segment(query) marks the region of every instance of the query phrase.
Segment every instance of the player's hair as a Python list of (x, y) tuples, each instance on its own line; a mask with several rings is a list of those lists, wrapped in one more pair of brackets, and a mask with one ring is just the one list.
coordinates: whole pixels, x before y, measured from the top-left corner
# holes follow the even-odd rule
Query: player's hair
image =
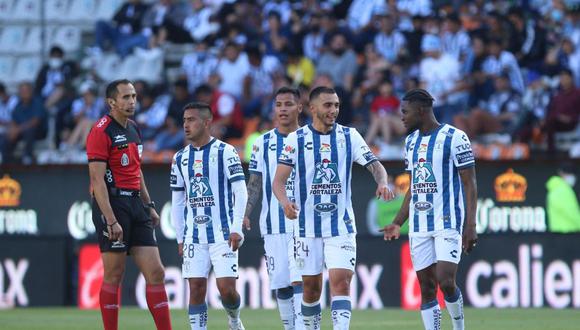
[(279, 95), (284, 94), (292, 94), (297, 102), (298, 101), (299, 101), (301, 96), (300, 93), (300, 91), (296, 88), (284, 86), (284, 87), (279, 88), (275, 93), (274, 98)]
[(213, 115), (209, 104), (202, 102), (191, 102), (184, 106), (183, 111), (185, 112), (186, 110), (193, 109), (198, 110), (202, 116), (206, 119), (212, 119)]
[(106, 94), (105, 92), (106, 98), (116, 99), (114, 98), (118, 95), (118, 91), (117, 87), (120, 85), (130, 84), (133, 85), (133, 81), (126, 79), (118, 79), (109, 83), (106, 88)]
[(419, 106), (423, 107), (432, 108), (434, 99), (426, 90), (417, 88), (418, 89), (413, 89), (407, 92), (404, 96), (402, 100), (410, 103), (414, 103), (419, 105)]
[(316, 99), (322, 94), (336, 94), (336, 91), (332, 88), (324, 86), (320, 86), (315, 88), (310, 92), (309, 98), (309, 102), (311, 102)]

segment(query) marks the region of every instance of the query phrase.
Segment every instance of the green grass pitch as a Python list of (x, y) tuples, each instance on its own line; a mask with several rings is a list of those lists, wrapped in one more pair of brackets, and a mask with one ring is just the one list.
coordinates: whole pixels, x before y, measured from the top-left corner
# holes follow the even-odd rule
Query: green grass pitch
[[(580, 311), (571, 309), (564, 310), (542, 309), (466, 309), (466, 328), (472, 330), (508, 330), (512, 329), (525, 330), (541, 330), (552, 329), (557, 330), (580, 329)], [(83, 311), (73, 308), (21, 308), (0, 311), (0, 330), (48, 330), (81, 329), (92, 330), (102, 329), (99, 311)], [(418, 311), (405, 311), (398, 309), (386, 309), (382, 310), (354, 310), (351, 329), (422, 329), (422, 325)], [(242, 310), (242, 319), (247, 329), (283, 329), (276, 310)], [(128, 330), (154, 329), (153, 322), (148, 311), (130, 307), (120, 309), (119, 329)], [(221, 310), (210, 310), (209, 317), (209, 329), (227, 329), (227, 324), (225, 312)], [(178, 330), (190, 330), (185, 310), (171, 310), (173, 329)], [(323, 324), (322, 329), (331, 329), (330, 311), (326, 309), (323, 313)], [(451, 329), (449, 315), (443, 310), (442, 329)]]

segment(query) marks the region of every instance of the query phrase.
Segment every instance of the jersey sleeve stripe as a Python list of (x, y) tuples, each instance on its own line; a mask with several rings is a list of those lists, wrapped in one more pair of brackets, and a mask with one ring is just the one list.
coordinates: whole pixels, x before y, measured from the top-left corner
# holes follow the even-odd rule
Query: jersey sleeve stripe
[(260, 176), (262, 176), (262, 172), (261, 172), (254, 170), (249, 170), (249, 173), (252, 174)]
[(231, 183), (242, 180), (245, 180), (245, 177), (242, 175), (238, 176), (236, 176), (229, 179), (230, 184)]
[(171, 187), (171, 190), (174, 191), (185, 191), (185, 188), (183, 187)]
[(457, 167), (458, 170), (460, 170), (468, 168), (473, 167), (475, 166), (475, 162), (470, 162), (472, 163), (468, 163), (461, 166)]
[(374, 163), (379, 161), (378, 159), (374, 159), (372, 160), (363, 166), (366, 168), (368, 168), (368, 166)]
[(278, 164), (286, 165), (289, 166), (294, 167), (294, 166), (291, 161), (278, 160)]
[(107, 160), (106, 159), (94, 158), (90, 159), (88, 159), (89, 164), (91, 162), (105, 162), (106, 164)]

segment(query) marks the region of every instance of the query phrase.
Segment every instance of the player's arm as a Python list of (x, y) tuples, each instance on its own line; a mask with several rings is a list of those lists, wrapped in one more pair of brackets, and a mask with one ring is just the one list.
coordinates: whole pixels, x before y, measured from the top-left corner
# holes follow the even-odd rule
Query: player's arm
[(260, 199), (261, 195), (262, 181), (262, 176), (257, 172), (250, 172), (250, 174), (247, 186), (248, 196), (244, 219), (244, 225), (247, 230), (251, 229), (250, 219), (249, 217), (253, 210), (255, 205), (257, 204)]
[(230, 230), (230, 234), (229, 243), (231, 247), (234, 252), (243, 244), (244, 235), (242, 229), (243, 219), (247, 201), (248, 198), (246, 185), (244, 179), (231, 182), (232, 191), (234, 196), (233, 217), (233, 221), (232, 226)]
[(377, 160), (373, 161), (366, 166), (367, 170), (369, 170), (373, 176), (374, 179), (377, 184), (376, 197), (382, 199), (386, 201), (394, 199), (394, 193), (389, 189), (388, 184), (388, 176), (386, 170), (380, 162)]
[(291, 174), (293, 167), (285, 164), (279, 163), (277, 167), (273, 183), (273, 192), (276, 197), (282, 206), (284, 210), (286, 216), (290, 219), (296, 219), (298, 215), (298, 208), (295, 203), (291, 202), (287, 196), (286, 187), (286, 183)]
[[(405, 195), (402, 205), (394, 219), (391, 224), (387, 225), (382, 229), (380, 230), (384, 235), (384, 240), (398, 239), (400, 235), (400, 229), (407, 220), (409, 216), (409, 207), (411, 196), (411, 189), (408, 189)], [(409, 176), (411, 175), (409, 171)]]
[(476, 246), (477, 241), (476, 222), (477, 200), (477, 186), (475, 166), (472, 166), (458, 171), (464, 188), (466, 203), (466, 215), (463, 233), (463, 249), (465, 253), (470, 253), (472, 249)]
[(140, 192), (141, 200), (143, 201), (144, 205), (148, 207), (153, 225), (155, 226), (159, 225), (160, 219), (160, 218), (156, 210), (148, 192), (148, 190), (146, 186), (144, 176), (142, 170), (140, 170)]
[(105, 219), (109, 236), (109, 240), (117, 240), (122, 241), (123, 237), (123, 231), (115, 216), (110, 203), (107, 187), (104, 180), (107, 164), (105, 161), (89, 161), (89, 169), (90, 181), (94, 196), (101, 212)]

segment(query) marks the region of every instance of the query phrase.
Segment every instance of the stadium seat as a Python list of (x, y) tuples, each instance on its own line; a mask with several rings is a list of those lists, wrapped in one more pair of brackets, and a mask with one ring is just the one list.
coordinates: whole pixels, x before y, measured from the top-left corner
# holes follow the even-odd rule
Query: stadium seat
[(124, 1), (122, 0), (101, 0), (98, 7), (95, 15), (97, 20), (109, 20), (113, 17), (115, 13), (122, 5)]
[(8, 83), (12, 81), (12, 74), (14, 70), (15, 57), (11, 56), (0, 56), (0, 82), (3, 82)]
[(17, 0), (14, 9), (12, 16), (14, 20), (36, 22), (40, 21), (41, 17), (41, 0)]
[(22, 48), (26, 41), (27, 31), (26, 27), (22, 26), (8, 26), (2, 29), (0, 36), (0, 52), (4, 52), (17, 53), (22, 51)]
[(12, 15), (14, 7), (14, 0), (0, 0), (0, 21), (8, 21), (12, 19)]
[(65, 20), (68, 14), (69, 8), (69, 4), (70, 6), (69, 0), (45, 0), (44, 3), (45, 16), (48, 21), (53, 22), (60, 22)]
[[(43, 47), (42, 30), (41, 26), (34, 26), (29, 29), (25, 41), (22, 47), (22, 51), (29, 53), (35, 53), (40, 52)], [(47, 30), (47, 40), (49, 35)]]
[(24, 57), (20, 57), (17, 61), (13, 74), (15, 82), (30, 81), (34, 81), (42, 65), (41, 57), (36, 56), (28, 56)]
[(71, 26), (63, 26), (56, 29), (51, 40), (51, 45), (57, 45), (63, 48), (64, 52), (74, 52), (79, 50), (81, 46), (81, 31), (77, 27)]
[[(96, 14), (98, 4), (96, 0), (74, 0), (71, 4), (70, 8), (67, 15), (67, 20), (71, 21), (87, 23), (93, 24), (97, 19)], [(109, 2), (109, 0), (105, 0), (104, 2)]]

